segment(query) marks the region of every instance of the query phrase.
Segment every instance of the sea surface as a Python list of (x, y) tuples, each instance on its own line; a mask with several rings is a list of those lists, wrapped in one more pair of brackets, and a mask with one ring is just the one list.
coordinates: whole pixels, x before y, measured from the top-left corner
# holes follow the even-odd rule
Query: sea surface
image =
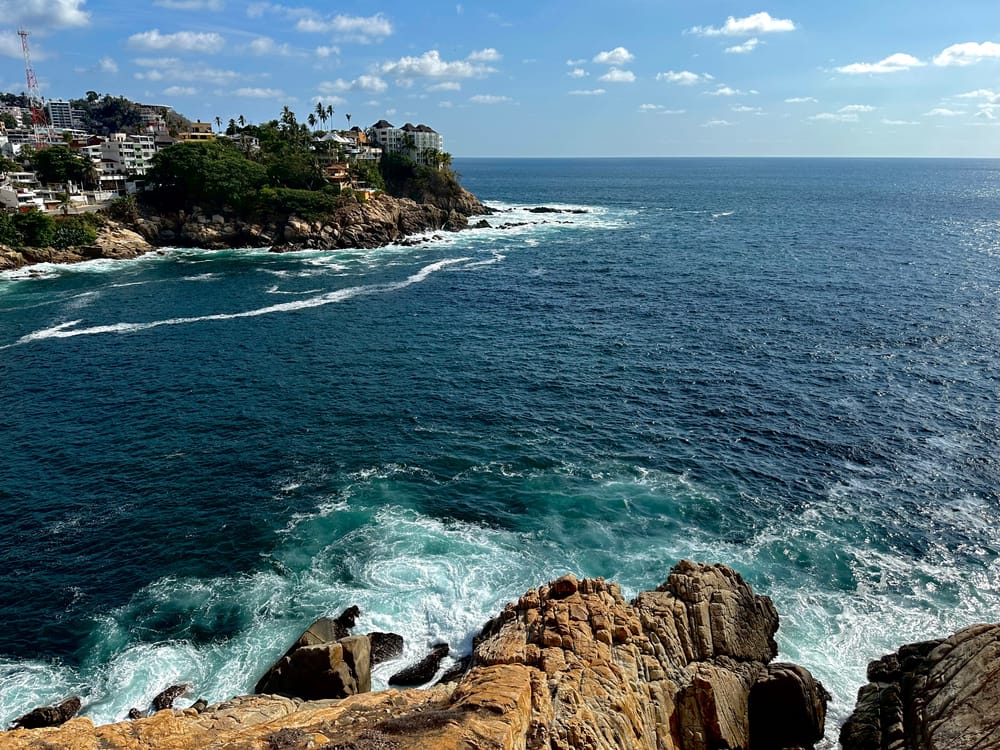
[[(190, 682), (195, 690), (177, 705), (244, 693), (311, 621), (357, 603), (363, 612), (358, 630), (395, 630), (408, 638), (405, 657), (376, 670), (375, 684), (443, 638), (461, 655), (483, 622), (526, 590), (565, 573), (616, 579), (630, 596), (658, 585), (680, 558), (728, 563), (774, 600), (781, 617), (780, 657), (807, 665), (832, 692), (830, 739), (849, 711), (869, 660), (897, 647), (1000, 616), (1000, 161), (747, 159), (455, 160), (465, 185), (500, 212), (488, 219), (493, 228), (426, 237), (414, 247), (289, 253), (171, 249), (135, 260), (38, 267), (0, 274), (0, 722), (75, 693), (96, 723), (119, 720), (172, 683)], [(565, 213), (531, 213), (543, 205)]]

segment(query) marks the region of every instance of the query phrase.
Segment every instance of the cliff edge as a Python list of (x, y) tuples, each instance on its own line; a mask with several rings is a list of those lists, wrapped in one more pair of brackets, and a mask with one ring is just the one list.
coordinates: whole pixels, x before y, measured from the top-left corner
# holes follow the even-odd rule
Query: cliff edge
[[(161, 749), (291, 750), (520, 749), (710, 750), (720, 748), (809, 748), (822, 737), (827, 694), (802, 667), (773, 663), (778, 616), (769, 598), (755, 594), (735, 571), (723, 566), (684, 562), (677, 565), (663, 584), (628, 603), (615, 583), (567, 576), (530, 591), (488, 623), (477, 638), (467, 671), (454, 681), (424, 689), (361, 692), (339, 700), (303, 700), (272, 695), (243, 696), (205, 709), (167, 710), (134, 721), (96, 727), (86, 718), (76, 718), (56, 728), (12, 731), (0, 736), (0, 747), (122, 750)], [(368, 669), (361, 635), (331, 643), (326, 653), (351, 654), (347, 664), (327, 662), (325, 668), (340, 675), (339, 684), (360, 685)], [(312, 659), (324, 647), (310, 644)]]

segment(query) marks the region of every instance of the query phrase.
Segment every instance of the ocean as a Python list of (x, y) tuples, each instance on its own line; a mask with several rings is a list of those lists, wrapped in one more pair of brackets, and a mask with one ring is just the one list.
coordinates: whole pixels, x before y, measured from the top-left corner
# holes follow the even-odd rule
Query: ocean
[(171, 684), (189, 681), (195, 690), (177, 705), (244, 693), (312, 620), (359, 605), (358, 631), (395, 631), (408, 639), (404, 660), (377, 668), (374, 687), (441, 638), (461, 655), (485, 620), (526, 590), (568, 572), (615, 579), (629, 596), (657, 586), (680, 558), (730, 564), (778, 607), (780, 658), (806, 665), (831, 691), (829, 738), (851, 709), (868, 661), (910, 641), (940, 637), (971, 623), (1000, 620), (1000, 161), (788, 159), (455, 159), (463, 184), (500, 212), (487, 218), (492, 227), (423, 238), (413, 247), (288, 253), (168, 249), (133, 260), (36, 267), (0, 274), (0, 421), (4, 442), (0, 473), (0, 722), (76, 693), (94, 722), (115, 722)]

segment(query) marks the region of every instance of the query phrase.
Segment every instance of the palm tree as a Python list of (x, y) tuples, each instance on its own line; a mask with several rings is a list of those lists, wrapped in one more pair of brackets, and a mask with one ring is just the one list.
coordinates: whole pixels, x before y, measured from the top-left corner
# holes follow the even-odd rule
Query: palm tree
[(221, 118), (217, 115), (214, 120), (215, 124), (216, 124), (217, 128), (221, 130), (222, 122)]
[(310, 113), (307, 118), (308, 123), (311, 128), (315, 128), (317, 121), (316, 115), (314, 113)]
[(349, 131), (350, 129), (351, 114), (347, 113), (345, 116), (347, 121), (348, 129)]
[(325, 129), (325, 124), (328, 118), (326, 111), (321, 101), (318, 101), (316, 105), (315, 111), (316, 115), (322, 122)]
[(241, 114), (238, 118), (238, 122), (240, 127), (241, 128), (245, 127), (246, 123), (245, 117)]
[(326, 107), (326, 113), (328, 117), (332, 119), (332, 117), (334, 113), (334, 108), (331, 104)]

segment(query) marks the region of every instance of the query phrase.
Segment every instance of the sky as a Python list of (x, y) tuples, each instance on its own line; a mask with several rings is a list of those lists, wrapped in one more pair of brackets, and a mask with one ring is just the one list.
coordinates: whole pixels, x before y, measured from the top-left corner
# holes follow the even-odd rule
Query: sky
[(18, 26), (28, 30), (33, 67), (44, 98), (76, 98), (91, 90), (169, 106), (193, 120), (244, 118), (252, 123), (276, 118), (286, 104), (303, 120), (319, 101), (335, 108), (331, 127), (369, 126), (383, 117), (396, 125), (425, 123), (444, 135), (445, 149), (455, 156), (1000, 156), (1000, 0), (877, 0), (716, 2), (712, 0), (506, 0), (502, 2), (338, 2), (305, 0), (0, 0), (0, 90), (19, 93), (27, 88)]

